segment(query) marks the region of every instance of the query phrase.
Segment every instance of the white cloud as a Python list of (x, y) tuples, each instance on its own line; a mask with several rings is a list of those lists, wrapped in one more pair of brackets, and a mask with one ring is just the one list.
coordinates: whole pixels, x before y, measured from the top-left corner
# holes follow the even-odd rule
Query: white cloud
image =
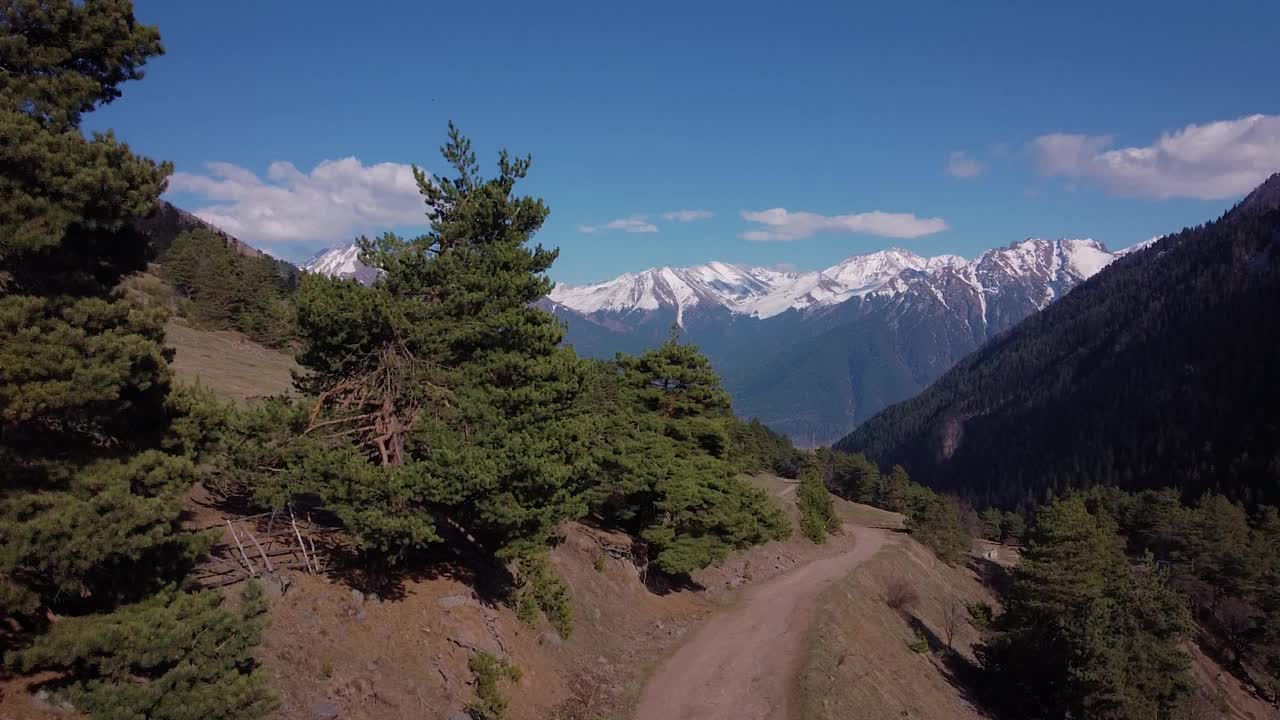
[(1199, 125), (1193, 124), (1171, 133), (1164, 133), (1150, 146), (1107, 149), (1115, 142), (1111, 135), (1052, 134), (1041, 136), (1032, 142), (1031, 151), (1043, 175), (1093, 180), (1115, 194), (1158, 198), (1185, 197), (1201, 199), (1219, 199), (1244, 194), (1280, 168), (1280, 116), (1257, 115)]
[(912, 214), (888, 213), (877, 211), (852, 214), (829, 216), (806, 212), (791, 212), (781, 207), (760, 211), (742, 211), (742, 217), (746, 220), (764, 225), (762, 229), (749, 230), (741, 234), (742, 238), (753, 241), (790, 241), (803, 239), (822, 232), (857, 233), (897, 238), (915, 238), (949, 229), (947, 223), (942, 218), (920, 218)]
[(713, 212), (704, 210), (677, 210), (663, 213), (661, 217), (665, 220), (679, 222), (690, 222), (707, 219), (713, 217)]
[(276, 161), (269, 166), (266, 181), (241, 166), (219, 162), (206, 163), (206, 174), (177, 172), (170, 178), (169, 190), (197, 195), (212, 204), (194, 209), (193, 213), (247, 243), (266, 245), (328, 245), (366, 233), (376, 233), (399, 226), (428, 224), (425, 205), (409, 165), (388, 162), (366, 166), (354, 157), (320, 162), (309, 174), (299, 170), (290, 162)]
[(985, 165), (964, 151), (955, 151), (950, 154), (946, 167), (946, 172), (953, 177), (964, 179), (976, 177), (985, 171)]
[(646, 216), (637, 215), (631, 217), (614, 220), (602, 225), (581, 225), (577, 228), (580, 233), (594, 233), (600, 231), (607, 231), (616, 230), (631, 233), (658, 233), (658, 228), (648, 220)]

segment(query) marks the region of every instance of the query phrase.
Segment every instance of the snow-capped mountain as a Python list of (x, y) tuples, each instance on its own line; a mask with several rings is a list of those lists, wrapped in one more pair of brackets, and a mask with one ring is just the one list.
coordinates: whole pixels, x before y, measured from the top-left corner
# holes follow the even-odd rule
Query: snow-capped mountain
[(626, 314), (672, 308), (682, 326), (685, 313), (694, 308), (722, 307), (734, 313), (764, 319), (794, 308), (798, 310), (833, 304), (881, 290), (907, 271), (921, 272), (963, 263), (958, 256), (923, 257), (906, 250), (894, 249), (851, 257), (827, 269), (808, 272), (790, 272), (716, 262), (686, 268), (662, 267), (624, 275), (609, 281), (582, 286), (558, 285), (549, 297), (554, 302), (582, 314), (602, 313)]
[(634, 314), (666, 310), (674, 311), (676, 322), (684, 326), (686, 314), (694, 309), (724, 308), (732, 313), (766, 319), (790, 310), (807, 311), (837, 305), (852, 298), (873, 295), (896, 295), (921, 288), (921, 278), (953, 274), (974, 288), (985, 315), (988, 296), (997, 295), (1014, 285), (1032, 284), (1041, 294), (1034, 302), (1037, 309), (1105, 266), (1117, 256), (1091, 240), (1056, 240), (1030, 239), (988, 252), (971, 262), (957, 255), (923, 257), (908, 250), (894, 249), (853, 256), (824, 270), (805, 272), (787, 272), (715, 262), (686, 268), (662, 267), (623, 275), (608, 281), (583, 286), (558, 285), (549, 296), (550, 301), (583, 315), (613, 315), (615, 320)]
[[(987, 251), (970, 261), (955, 255), (925, 257), (900, 248), (853, 256), (822, 270), (794, 272), (716, 262), (690, 267), (663, 266), (588, 285), (559, 285), (539, 304), (567, 321), (566, 341), (584, 355), (610, 359), (618, 352), (640, 352), (667, 339), (673, 322), (681, 325), (685, 338), (700, 345), (719, 370), (740, 414), (755, 416), (803, 444), (818, 444), (838, 438), (885, 406), (915, 394), (983, 343), (1051, 303), (1122, 255), (1149, 242), (1113, 254), (1093, 239), (1027, 239)], [(322, 252), (304, 266), (307, 271), (374, 282), (377, 272), (360, 263), (355, 245)]]
[(357, 244), (352, 243), (344, 246), (340, 246), (321, 251), (304, 263), (302, 267), (304, 271), (335, 277), (354, 279), (366, 284), (372, 283), (377, 277), (378, 271), (359, 262), (359, 248)]
[(704, 350), (720, 372), (740, 414), (754, 416), (803, 444), (820, 444), (835, 439), (887, 405), (915, 394), (983, 343), (1056, 300), (1120, 256), (1091, 239), (1030, 239), (984, 252), (972, 261), (953, 255), (924, 257), (901, 248), (854, 256), (823, 270), (796, 273), (715, 263), (686, 268), (661, 267), (586, 286), (558, 286), (543, 304), (568, 322), (567, 340), (580, 354), (608, 358), (619, 352), (638, 352), (664, 341), (673, 322), (681, 324), (684, 336)]

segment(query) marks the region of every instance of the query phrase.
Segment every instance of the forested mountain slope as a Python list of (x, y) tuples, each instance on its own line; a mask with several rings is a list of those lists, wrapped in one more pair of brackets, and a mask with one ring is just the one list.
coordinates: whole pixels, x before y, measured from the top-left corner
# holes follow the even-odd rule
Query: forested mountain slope
[(1009, 504), (1039, 501), (1066, 488), (1106, 482), (1128, 488), (1175, 485), (1190, 496), (1213, 488), (1247, 501), (1280, 502), (1280, 289), (1280, 175), (1275, 175), (1219, 220), (1166, 237), (1149, 247), (1121, 258), (1066, 296), (969, 357), (918, 396), (884, 410), (837, 444), (840, 449), (864, 452), (882, 464), (902, 463), (917, 480), (985, 502)]

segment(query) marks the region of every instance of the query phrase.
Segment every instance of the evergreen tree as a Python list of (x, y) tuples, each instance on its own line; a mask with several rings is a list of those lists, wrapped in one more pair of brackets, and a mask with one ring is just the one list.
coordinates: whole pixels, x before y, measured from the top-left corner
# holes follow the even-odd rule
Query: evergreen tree
[(1014, 511), (1006, 511), (1003, 516), (1001, 526), (1000, 542), (1007, 543), (1022, 539), (1026, 531), (1026, 522), (1024, 517), (1021, 513)]
[(746, 422), (735, 419), (732, 420), (730, 429), (733, 462), (740, 472), (753, 474), (767, 472), (783, 477), (794, 478), (798, 476), (803, 460), (802, 455), (793, 445), (789, 438), (775, 432), (754, 418)]
[(1185, 551), (1191, 570), (1212, 588), (1214, 606), (1223, 596), (1242, 597), (1252, 589), (1254, 579), (1251, 548), (1251, 532), (1248, 515), (1242, 506), (1220, 495), (1207, 495), (1200, 500), (1191, 516), (1186, 539), (1187, 547)]
[(571, 349), (558, 346), (564, 330), (557, 318), (531, 305), (552, 289), (545, 274), (557, 252), (528, 244), (549, 211), (540, 199), (513, 195), (515, 184), (527, 174), (531, 160), (500, 153), (497, 178), (481, 178), (470, 142), (451, 126), (442, 153), (455, 172), (454, 178), (415, 173), (433, 225), (429, 233), (407, 240), (392, 234), (361, 240), (363, 262), (383, 272), (374, 286), (313, 276), (304, 277), (295, 302), (303, 346), (298, 359), (309, 372), (298, 380), (299, 389), (315, 399), (306, 412), (277, 405), (263, 410), (288, 421), (292, 442), (267, 441), (251, 454), (269, 456), (270, 462), (244, 468), (258, 474), (259, 495), (274, 501), (301, 494), (319, 496), (370, 554), (389, 559), (439, 540), (437, 523), (444, 519), (463, 528), (493, 555), (509, 558), (540, 546), (556, 522), (585, 512), (587, 409), (580, 404), (585, 370)]
[(64, 694), (77, 707), (106, 720), (209, 718), (213, 720), (233, 720), (266, 716), (274, 707), (262, 670), (241, 671), (254, 666), (252, 652), (259, 641), (267, 609), (260, 585), (252, 581), (245, 586), (237, 613), (223, 607), (218, 594), (210, 592), (192, 594), (167, 591), (113, 613), (63, 619), (26, 651), (16, 656), (16, 667), (24, 672), (75, 669), (74, 679)]
[(998, 508), (990, 507), (983, 511), (980, 516), (982, 524), (982, 529), (983, 537), (989, 540), (1000, 542), (1004, 536), (1004, 530), (1005, 514)]
[(1063, 718), (1078, 717), (1128, 719), (1170, 717), (1187, 692), (1186, 661), (1177, 645), (1190, 624), (1183, 606), (1150, 564), (1131, 571), (1113, 520), (1104, 512), (1091, 513), (1083, 497), (1078, 495), (1054, 502), (1041, 509), (1005, 601), (1006, 610), (996, 623), (997, 635), (978, 652), (999, 697), (1018, 718)]
[[(229, 694), (202, 703), (209, 717), (251, 717), (267, 700), (264, 691), (248, 689), (248, 666), (233, 648), (192, 656), (177, 665), (121, 658), (156, 658), (189, 650), (174, 645), (198, 630), (204, 619), (172, 608), (217, 606), (217, 594), (151, 594), (177, 583), (207, 540), (180, 531), (181, 496), (193, 482), (202, 442), (196, 437), (208, 415), (194, 400), (170, 395), (162, 312), (137, 306), (115, 291), (124, 276), (145, 267), (150, 248), (135, 223), (153, 210), (171, 167), (134, 155), (109, 132), (85, 139), (79, 126), (82, 115), (120, 96), (119, 84), (142, 76), (141, 65), (162, 51), (157, 29), (136, 23), (129, 0), (0, 0), (0, 164), (6, 168), (0, 183), (0, 471), (0, 614), (21, 630), (15, 640), (30, 647), (6, 658), (21, 669), (54, 668), (67, 671), (73, 695), (98, 717), (138, 717), (126, 696), (145, 693), (170, 679), (163, 702), (150, 708), (150, 718), (190, 717), (181, 708), (208, 691), (169, 674), (173, 671), (244, 689), (240, 706)], [(132, 647), (105, 628), (127, 626)], [(157, 635), (141, 631), (168, 622), (174, 632)]]
[(217, 233), (203, 228), (178, 234), (160, 260), (162, 276), (171, 283), (184, 299), (178, 311), (200, 326), (212, 329), (237, 329), (256, 341), (274, 347), (287, 346), (294, 338), (293, 308), (287, 297), (286, 281), (277, 262), (266, 256), (243, 256)]
[(972, 539), (963, 527), (960, 515), (954, 502), (923, 487), (913, 484), (907, 487), (910, 499), (907, 503), (906, 511), (907, 517), (906, 526), (916, 540), (928, 547), (945, 563), (955, 563), (971, 548)]
[(830, 485), (836, 492), (849, 499), (866, 504), (878, 504), (881, 500), (880, 496), (883, 492), (883, 484), (879, 468), (860, 453), (847, 453), (823, 448), (817, 451), (816, 456), (820, 465), (826, 469)]
[(592, 491), (593, 506), (602, 514), (639, 533), (650, 547), (650, 558), (660, 571), (679, 576), (718, 561), (734, 549), (785, 536), (790, 531), (780, 510), (765, 493), (740, 480), (729, 457), (730, 400), (705, 356), (692, 346), (679, 344), (674, 336), (667, 343), (638, 357), (618, 356), (615, 373), (597, 375), (597, 423), (609, 428), (594, 447), (600, 482)]
[(172, 534), (178, 512), (175, 495), (191, 483), (191, 463), (158, 450), (169, 421), (166, 405), (169, 377), (163, 343), (162, 314), (135, 307), (112, 293), (117, 281), (146, 262), (146, 240), (131, 229), (132, 221), (152, 210), (170, 168), (136, 156), (107, 133), (86, 141), (77, 127), (81, 114), (119, 96), (118, 83), (141, 75), (140, 65), (161, 50), (156, 29), (134, 23), (127, 2), (75, 4), (67, 2), (6, 2), (0, 12), (0, 61), (6, 80), (0, 87), (0, 154), (7, 169), (0, 184), (0, 360), (0, 464), (6, 477), (0, 493), (0, 611), (30, 613), (107, 591), (115, 567), (183, 543)]
[(839, 528), (839, 521), (836, 515), (833, 501), (816, 464), (811, 462), (806, 467), (802, 474), (797, 493), (797, 503), (800, 514), (800, 529), (803, 534), (815, 543), (825, 542), (826, 536)]

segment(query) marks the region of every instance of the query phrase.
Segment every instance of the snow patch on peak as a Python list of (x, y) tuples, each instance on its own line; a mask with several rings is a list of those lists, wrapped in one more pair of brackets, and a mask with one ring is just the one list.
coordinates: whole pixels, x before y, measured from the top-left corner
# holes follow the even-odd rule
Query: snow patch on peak
[(822, 274), (844, 287), (849, 296), (868, 294), (880, 288), (906, 270), (925, 270), (934, 259), (927, 259), (909, 251), (896, 248), (868, 254), (854, 256), (822, 271)]
[(899, 279), (904, 272), (928, 273), (939, 269), (964, 267), (966, 261), (955, 254), (926, 258), (907, 250), (893, 249), (852, 257), (821, 271), (795, 272), (757, 267), (748, 267), (717, 261), (687, 268), (661, 267), (634, 274), (626, 274), (609, 281), (581, 286), (558, 284), (549, 297), (554, 302), (585, 314), (604, 312), (624, 314), (666, 307), (675, 311), (679, 323), (683, 324), (687, 311), (695, 307), (722, 307), (733, 313), (766, 318), (794, 309), (800, 310), (842, 302), (852, 297), (878, 293), (898, 294), (905, 291), (906, 284)]
[(1059, 241), (1067, 260), (1067, 266), (1072, 270), (1082, 279), (1087, 279), (1103, 269), (1118, 256), (1107, 251), (1101, 244), (1090, 239), (1083, 240), (1065, 240)]
[(310, 272), (327, 276), (348, 279), (355, 279), (364, 284), (372, 284), (378, 277), (380, 272), (359, 261), (360, 250), (356, 242), (322, 251), (301, 266), (304, 271)]
[(1128, 247), (1121, 249), (1114, 254), (1117, 256), (1124, 256), (1134, 252), (1140, 251), (1149, 248), (1166, 236), (1164, 235), (1157, 235), (1147, 240), (1138, 242)]

